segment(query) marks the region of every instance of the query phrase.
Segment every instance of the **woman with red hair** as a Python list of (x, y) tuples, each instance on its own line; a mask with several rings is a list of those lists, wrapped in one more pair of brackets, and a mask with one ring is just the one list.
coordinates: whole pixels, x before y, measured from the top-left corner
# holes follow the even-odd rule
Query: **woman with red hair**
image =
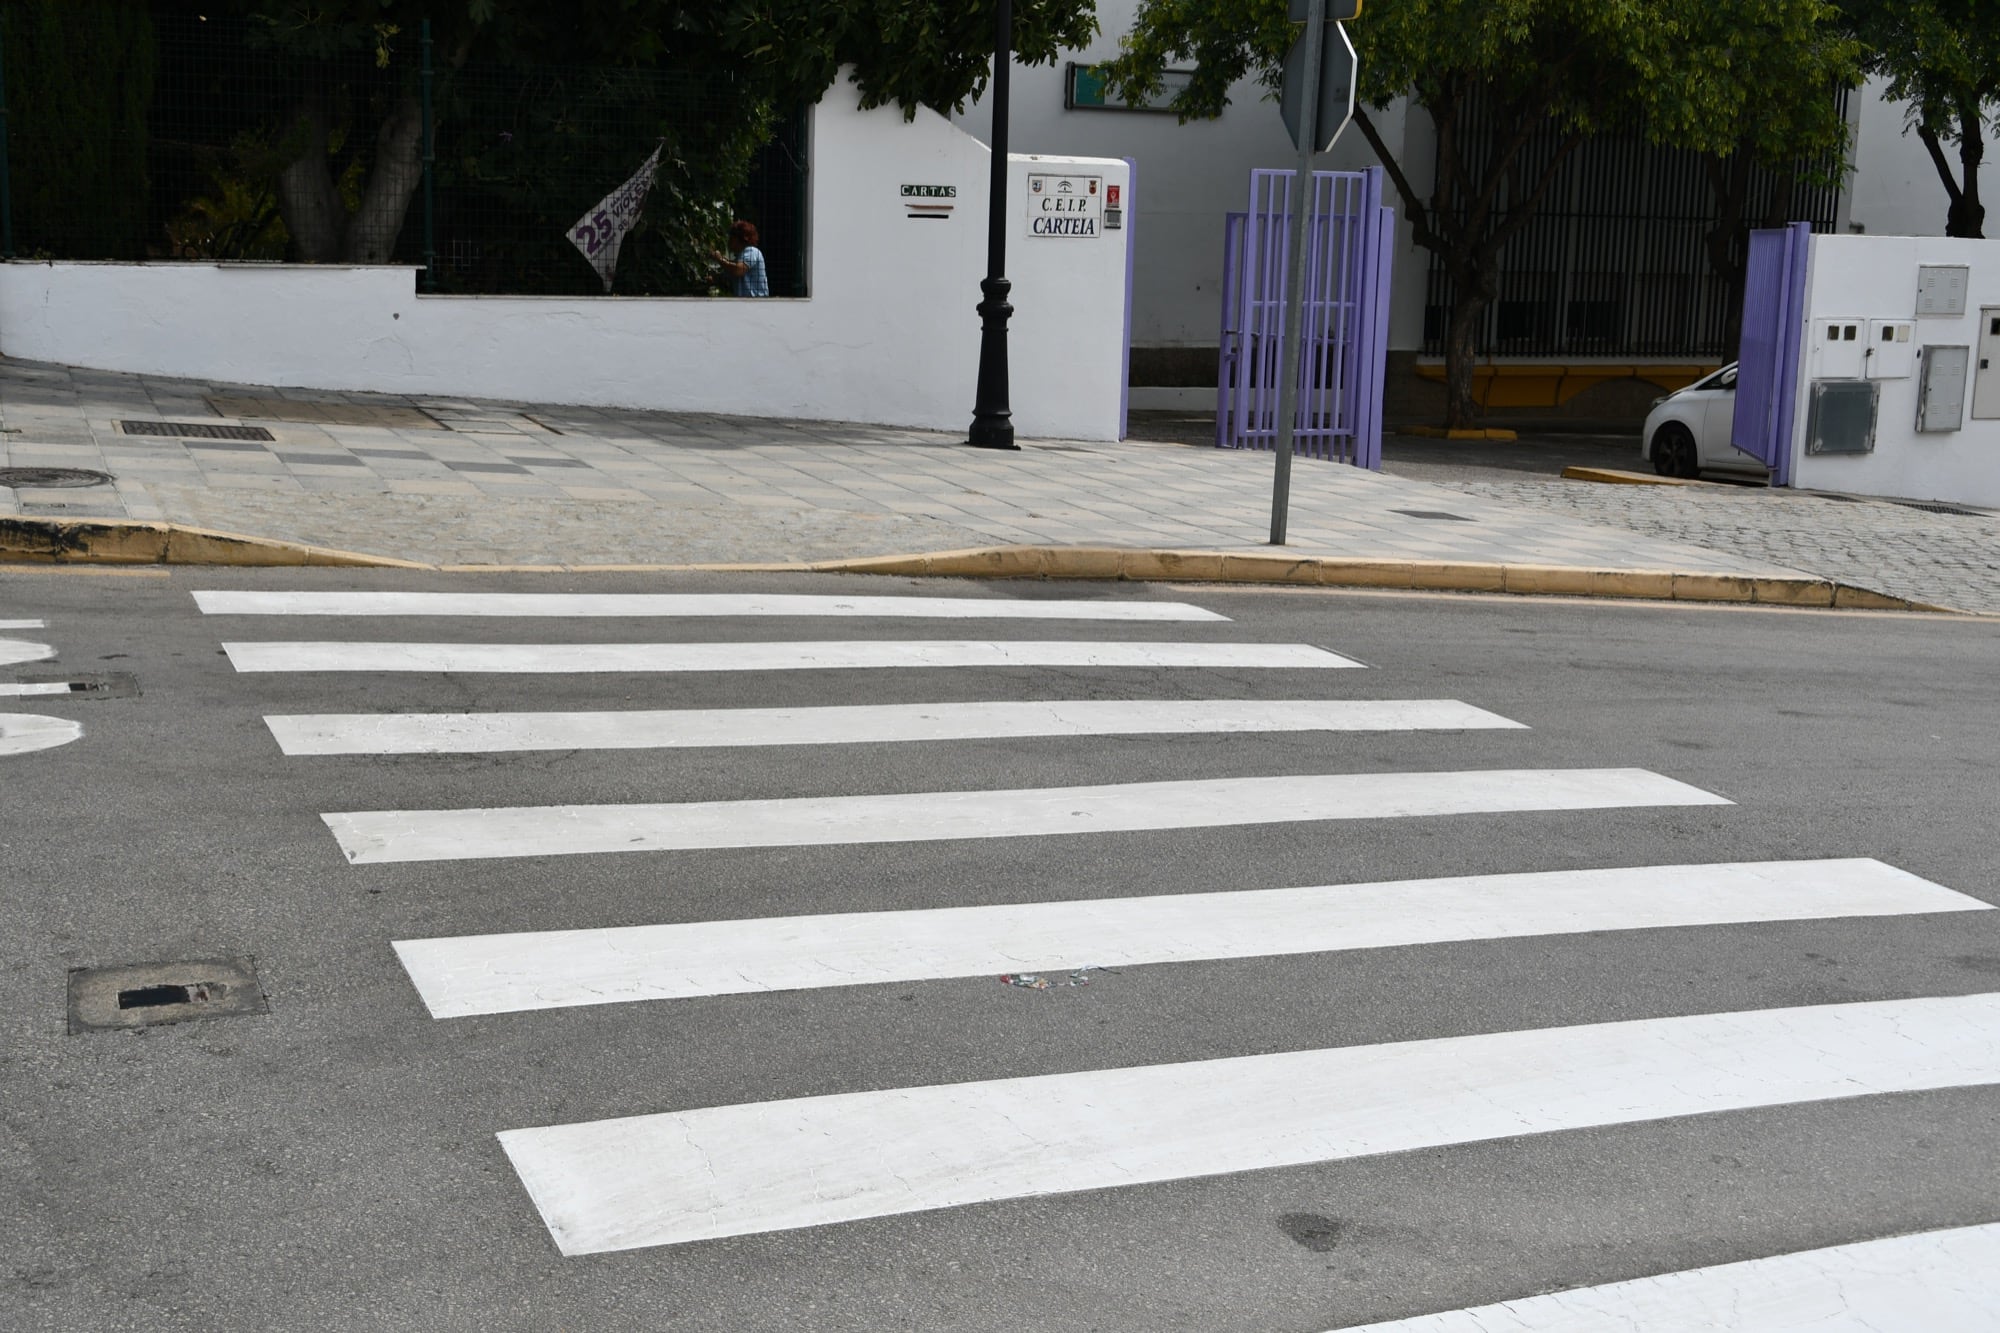
[(734, 278), (734, 295), (740, 297), (768, 297), (770, 293), (765, 259), (757, 245), (759, 237), (757, 229), (752, 223), (740, 219), (733, 222), (728, 232), (732, 255), (727, 257), (714, 250), (712, 255), (722, 269)]

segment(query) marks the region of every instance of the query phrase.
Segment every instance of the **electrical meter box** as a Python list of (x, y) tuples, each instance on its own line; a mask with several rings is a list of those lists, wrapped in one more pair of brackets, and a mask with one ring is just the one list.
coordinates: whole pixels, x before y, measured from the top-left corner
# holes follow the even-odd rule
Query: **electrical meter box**
[(1814, 377), (1822, 379), (1859, 379), (1864, 377), (1867, 320), (1853, 317), (1818, 317), (1813, 324)]
[(1915, 313), (1919, 317), (1962, 317), (1966, 312), (1970, 269), (1966, 266), (1920, 265)]
[(1808, 427), (1807, 452), (1811, 454), (1858, 454), (1873, 452), (1875, 438), (1878, 385), (1867, 380), (1818, 380), (1813, 383)]
[(1919, 383), (1917, 431), (1922, 432), (1946, 432), (1959, 430), (1963, 427), (1970, 347), (1963, 345), (1934, 345), (1924, 347)]
[(1916, 345), (1914, 341), (1914, 322), (1909, 320), (1870, 320), (1868, 327), (1868, 338), (1865, 359), (1866, 377), (1872, 379), (1900, 379), (1909, 377), (1914, 373)]

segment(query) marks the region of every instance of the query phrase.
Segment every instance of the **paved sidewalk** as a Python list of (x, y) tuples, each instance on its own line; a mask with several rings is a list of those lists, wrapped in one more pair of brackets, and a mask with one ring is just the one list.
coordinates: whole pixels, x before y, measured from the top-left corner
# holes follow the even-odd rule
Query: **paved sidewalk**
[[(110, 487), (0, 489), (0, 515), (159, 520), (438, 564), (656, 564), (819, 560), (1010, 544), (1267, 551), (1271, 457), (1169, 443), (1033, 443), (1020, 454), (969, 450), (953, 435), (835, 424), (282, 390), (156, 379), (0, 360), (0, 466), (79, 468), (111, 473)], [(1827, 576), (1827, 543), (1709, 544), (1716, 530), (1690, 520), (1677, 529), (1632, 507), (1561, 506), (1502, 487), (1456, 489), (1301, 459), (1295, 469), (1289, 553), (1352, 558), (1527, 564), (1757, 576)], [(1866, 560), (1843, 562), (1842, 579), (1920, 600), (1967, 606), (1957, 579), (1866, 568)], [(270, 441), (127, 434), (128, 420), (263, 426)], [(2000, 579), (1974, 584), (1976, 609), (2000, 611)], [(1855, 513), (1884, 506), (1823, 504), (1825, 510)], [(1940, 526), (1984, 521), (1925, 515)], [(1572, 483), (1579, 491), (1631, 490)]]

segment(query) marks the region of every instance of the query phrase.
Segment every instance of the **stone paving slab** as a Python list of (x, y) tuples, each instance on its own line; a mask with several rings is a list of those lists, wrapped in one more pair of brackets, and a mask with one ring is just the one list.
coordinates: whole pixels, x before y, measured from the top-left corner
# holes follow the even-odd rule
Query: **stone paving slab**
[[(0, 464), (100, 468), (117, 478), (110, 488), (0, 492), (0, 514), (162, 520), (439, 564), (624, 564), (818, 560), (999, 544), (1048, 544), (1245, 551), (1267, 550), (1271, 457), (1172, 443), (1035, 442), (1019, 454), (968, 449), (955, 435), (844, 424), (251, 388), (0, 361)], [(1761, 511), (1742, 506), (1718, 524), (1578, 500), (1566, 509), (1532, 493), (1439, 485), (1302, 459), (1295, 468), (1289, 550), (1316, 556), (1537, 564), (1765, 576), (1828, 576), (1821, 558), (1847, 554), (1834, 538), (1754, 541), (1730, 533), (1762, 524)], [(248, 398), (264, 413), (296, 401), (305, 422), (258, 416), (269, 443), (123, 434), (120, 419), (237, 422), (212, 406)], [(1923, 531), (1969, 520), (1923, 515), (1896, 550), (1922, 568)], [(1912, 599), (1964, 604), (1915, 574), (1919, 586), (1894, 588)], [(1862, 586), (1888, 588), (1858, 557), (1839, 576)]]

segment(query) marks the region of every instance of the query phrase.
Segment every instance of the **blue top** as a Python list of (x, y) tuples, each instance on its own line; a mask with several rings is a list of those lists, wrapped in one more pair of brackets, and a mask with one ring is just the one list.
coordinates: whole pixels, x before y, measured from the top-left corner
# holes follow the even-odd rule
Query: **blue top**
[(747, 266), (747, 272), (734, 278), (734, 292), (737, 297), (768, 297), (770, 293), (765, 260), (760, 250), (753, 246), (747, 246), (736, 256), (737, 262)]

